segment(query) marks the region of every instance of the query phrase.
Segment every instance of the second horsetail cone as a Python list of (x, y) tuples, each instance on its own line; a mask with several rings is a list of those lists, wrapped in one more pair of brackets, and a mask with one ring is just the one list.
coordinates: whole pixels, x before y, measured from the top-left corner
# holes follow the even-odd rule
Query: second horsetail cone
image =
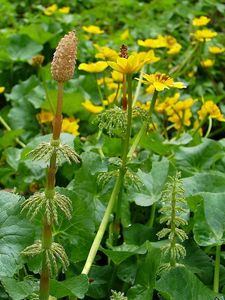
[(75, 67), (77, 50), (77, 40), (76, 35), (74, 31), (71, 31), (62, 38), (59, 43), (54, 54), (53, 60), (51, 64), (51, 72), (53, 79), (59, 82), (64, 82), (69, 80), (74, 77), (73, 76)]

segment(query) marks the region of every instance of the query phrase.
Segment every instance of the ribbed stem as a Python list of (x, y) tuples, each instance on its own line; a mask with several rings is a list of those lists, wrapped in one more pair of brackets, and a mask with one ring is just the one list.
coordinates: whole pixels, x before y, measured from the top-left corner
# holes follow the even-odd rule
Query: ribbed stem
[[(139, 143), (142, 137), (146, 131), (147, 130), (148, 122), (146, 121), (144, 122), (143, 122), (142, 126), (135, 138), (130, 149), (128, 154), (128, 158), (131, 158)], [(151, 102), (149, 112), (149, 117), (151, 117), (154, 110), (154, 107), (157, 99), (158, 93), (155, 89)]]
[(93, 242), (86, 261), (83, 269), (82, 274), (88, 275), (89, 272), (94, 260), (99, 247), (108, 224), (110, 215), (112, 212), (118, 197), (126, 171), (127, 153), (128, 153), (130, 136), (131, 132), (132, 112), (132, 76), (128, 74), (127, 78), (128, 84), (128, 97), (127, 120), (127, 126), (126, 135), (123, 143), (122, 164), (113, 190), (107, 207), (100, 225), (97, 233)]
[[(176, 236), (175, 232), (176, 228), (175, 222), (176, 212), (176, 191), (175, 193), (176, 186), (173, 186), (171, 206), (171, 232), (173, 235), (173, 239), (172, 237), (171, 244), (170, 253), (171, 253), (175, 252), (172, 250), (175, 249), (176, 245)], [(176, 260), (171, 254), (170, 261), (170, 266), (173, 267), (176, 265)]]
[[(50, 279), (50, 271), (46, 259), (45, 251), (44, 251), (42, 261), (42, 268), (40, 280), (40, 285), (39, 300), (49, 300), (49, 293), (50, 285), (49, 287)], [(63, 83), (59, 81), (58, 86), (58, 93), (57, 106), (55, 116), (53, 122), (53, 139), (57, 141), (60, 137), (61, 128), (62, 120), (62, 116), (63, 90)], [(49, 166), (47, 169), (47, 179), (46, 190), (50, 191), (54, 191), (55, 185), (55, 179), (57, 170), (56, 159), (56, 154), (55, 152), (51, 155)], [(43, 222), (42, 241), (42, 246), (44, 250), (49, 249), (51, 248), (52, 240), (52, 224), (48, 223), (47, 217), (45, 214)]]
[(107, 207), (100, 225), (97, 233), (93, 242), (86, 261), (84, 267), (82, 271), (82, 274), (84, 274), (88, 275), (89, 272), (97, 252), (104, 234), (109, 220), (110, 215), (112, 211), (120, 189), (123, 175), (121, 170), (117, 179), (112, 193)]

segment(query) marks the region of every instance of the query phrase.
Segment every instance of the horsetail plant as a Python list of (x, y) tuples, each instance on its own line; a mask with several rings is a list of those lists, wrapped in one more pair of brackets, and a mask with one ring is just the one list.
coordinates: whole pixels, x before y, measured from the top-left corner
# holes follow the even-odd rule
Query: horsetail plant
[(24, 249), (22, 253), (25, 255), (32, 256), (42, 254), (42, 268), (40, 278), (39, 300), (49, 300), (49, 289), (50, 277), (58, 273), (58, 263), (60, 263), (64, 271), (69, 266), (69, 261), (62, 245), (53, 241), (52, 229), (54, 224), (58, 224), (58, 210), (61, 210), (69, 220), (72, 216), (72, 204), (70, 199), (55, 190), (56, 174), (58, 166), (63, 158), (68, 162), (79, 162), (79, 158), (75, 151), (67, 145), (61, 143), (60, 138), (62, 119), (62, 112), (63, 96), (64, 82), (69, 80), (73, 77), (76, 60), (77, 42), (75, 32), (72, 31), (63, 37), (56, 48), (51, 66), (52, 78), (58, 82), (58, 92), (57, 105), (53, 123), (53, 128), (51, 141), (47, 143), (42, 143), (29, 153), (33, 160), (44, 160), (47, 164), (47, 171), (46, 186), (44, 192), (37, 192), (22, 203), (22, 211), (27, 210), (27, 215), (32, 219), (36, 216), (39, 211), (43, 213), (43, 220), (42, 239), (37, 241), (32, 245)]
[[(118, 218), (113, 221), (114, 225), (118, 220), (121, 202), (118, 196), (121, 190), (127, 171), (127, 156), (129, 149), (129, 145), (131, 133), (132, 117), (132, 103), (133, 99), (132, 94), (132, 77), (133, 73), (137, 71), (140, 67), (140, 63), (132, 64), (133, 58), (132, 56), (128, 57), (128, 50), (126, 46), (122, 45), (120, 50), (120, 54), (119, 61), (124, 67), (119, 71), (123, 74), (123, 95), (122, 99), (121, 108), (114, 109), (110, 112), (104, 113), (102, 115), (102, 119), (99, 119), (100, 129), (105, 129), (111, 136), (117, 132), (121, 133), (122, 150), (121, 159), (119, 159), (117, 178), (104, 215), (97, 233), (93, 242), (86, 261), (83, 269), (81, 273), (87, 275), (89, 272), (106, 229), (109, 221), (110, 215), (115, 208), (116, 214), (116, 218)], [(119, 63), (107, 62), (110, 66), (118, 71)], [(118, 229), (116, 233), (115, 231), (115, 236), (118, 236)], [(115, 118), (115, 112), (118, 115)], [(115, 228), (117, 226), (112, 226)], [(117, 123), (114, 121), (117, 120)]]
[(162, 264), (159, 271), (168, 270), (176, 266), (178, 261), (181, 257), (185, 257), (186, 253), (185, 247), (178, 242), (182, 242), (186, 239), (188, 239), (188, 237), (184, 230), (179, 227), (187, 225), (187, 221), (183, 218), (183, 214), (187, 212), (186, 206), (186, 202), (184, 196), (184, 190), (182, 186), (182, 180), (180, 179), (181, 175), (178, 171), (174, 177), (170, 177), (165, 189), (162, 194), (162, 207), (159, 211), (162, 213), (162, 217), (160, 219), (160, 223), (165, 223), (167, 227), (163, 228), (157, 235), (159, 239), (163, 238), (168, 236), (168, 242), (162, 249), (164, 256), (169, 258), (169, 263)]

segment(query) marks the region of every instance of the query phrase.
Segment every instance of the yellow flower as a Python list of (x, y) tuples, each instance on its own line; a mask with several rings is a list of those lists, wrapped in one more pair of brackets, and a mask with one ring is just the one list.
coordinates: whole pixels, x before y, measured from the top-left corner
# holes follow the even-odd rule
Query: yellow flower
[(111, 74), (112, 78), (114, 81), (119, 83), (123, 82), (123, 76), (120, 72), (113, 70)]
[(167, 52), (167, 53), (171, 55), (179, 53), (182, 47), (179, 43), (175, 43), (175, 44), (171, 46)]
[(127, 40), (129, 37), (130, 36), (129, 31), (127, 28), (120, 36), (120, 39), (123, 40)]
[(108, 77), (103, 77), (105, 78), (101, 78), (97, 80), (97, 84), (100, 85), (104, 84), (104, 85), (106, 84), (109, 89), (117, 89), (118, 85), (117, 83), (114, 83), (112, 78)]
[(70, 7), (66, 6), (62, 7), (58, 10), (60, 13), (67, 14), (70, 12)]
[(81, 63), (78, 68), (80, 70), (81, 70), (91, 73), (98, 73), (104, 71), (108, 66), (108, 64), (107, 63), (103, 61), (98, 61), (100, 62), (85, 64), (87, 63)]
[(138, 45), (145, 47), (154, 48), (170, 48), (176, 44), (177, 44), (177, 42), (175, 38), (173, 36), (169, 35), (164, 36), (160, 35), (156, 37), (158, 38), (152, 38), (144, 40), (138, 40)]
[(168, 89), (172, 87), (178, 88), (181, 89), (186, 87), (183, 82), (174, 82), (172, 78), (165, 74), (156, 73), (154, 74), (144, 74), (143, 76), (144, 80), (142, 80), (142, 82), (151, 86), (157, 91), (163, 91), (164, 89)]
[(0, 86), (0, 94), (3, 93), (4, 93), (5, 89), (5, 87), (4, 86)]
[(202, 67), (208, 68), (209, 67), (213, 66), (215, 62), (214, 60), (210, 59), (206, 59), (202, 61), (201, 62)]
[(138, 45), (145, 47), (152, 48), (158, 48), (167, 47), (168, 44), (165, 38), (166, 37), (160, 36), (158, 36), (158, 37), (154, 39), (154, 37), (152, 40), (152, 38), (144, 40), (138, 40)]
[(78, 122), (79, 124), (79, 119), (76, 119), (72, 117), (68, 118), (64, 118), (62, 124), (62, 131), (65, 132), (70, 133), (76, 136), (79, 136), (80, 134), (78, 130), (79, 128)]
[(195, 73), (194, 69), (192, 72), (191, 70), (188, 74), (187, 73), (188, 77), (193, 78), (195, 74)]
[(56, 4), (52, 4), (54, 5), (49, 6), (44, 9), (44, 14), (48, 16), (49, 16), (56, 12), (58, 8), (58, 6)]
[(200, 121), (203, 120), (206, 116), (210, 116), (210, 117), (219, 121), (225, 122), (225, 119), (222, 114), (218, 106), (211, 100), (206, 100), (208, 101), (204, 102), (201, 108), (198, 112), (199, 117)]
[(108, 65), (113, 69), (121, 73), (126, 74), (130, 74), (138, 72), (140, 69), (144, 64), (143, 62), (140, 62), (138, 55), (132, 55), (128, 57), (128, 59), (120, 57), (118, 57), (116, 62), (112, 62), (108, 61)]
[(83, 26), (82, 29), (86, 32), (93, 34), (100, 34), (104, 33), (104, 30), (101, 30), (98, 26), (92, 25), (88, 26)]
[(85, 107), (85, 109), (92, 113), (99, 113), (103, 111), (104, 107), (102, 106), (97, 106), (93, 104), (92, 103), (90, 100), (85, 100), (85, 102), (81, 104)]
[(113, 81), (113, 79), (109, 77), (104, 77), (99, 79), (98, 78), (97, 83), (98, 85), (107, 84), (114, 82)]
[(54, 114), (52, 112), (44, 111), (43, 110), (35, 116), (37, 116), (37, 119), (40, 124), (51, 122), (54, 118)]
[(137, 55), (137, 58), (138, 56), (140, 62), (144, 64), (149, 64), (159, 61), (160, 59), (159, 57), (155, 56), (155, 54), (153, 50), (149, 50), (148, 52), (140, 52), (136, 53), (136, 52), (131, 54), (136, 55)]
[(210, 41), (213, 37), (217, 36), (217, 32), (207, 29), (201, 29), (203, 30), (198, 30), (193, 33), (193, 35), (194, 39), (195, 39), (202, 42), (206, 41)]
[(98, 53), (94, 56), (99, 59), (103, 59), (112, 61), (116, 61), (117, 57), (118, 57), (118, 53), (114, 50), (108, 47), (101, 47), (96, 44), (94, 45), (99, 52), (100, 53)]
[(216, 46), (211, 46), (213, 47), (209, 47), (209, 52), (215, 54), (219, 54), (224, 52), (225, 50), (225, 48), (221, 48)]
[(192, 21), (192, 25), (197, 26), (203, 26), (209, 23), (210, 22), (210, 18), (209, 18), (205, 16), (202, 16), (198, 18), (194, 18)]
[(171, 116), (167, 119), (173, 123), (174, 123), (174, 127), (177, 129), (180, 129), (183, 125), (188, 126), (192, 125), (191, 124), (191, 121), (192, 113), (190, 108), (192, 107), (195, 101), (191, 98), (187, 98), (187, 99), (179, 101), (178, 101), (172, 105), (171, 109), (169, 109), (166, 111), (169, 116)]
[(111, 94), (107, 97), (108, 101), (108, 103), (111, 103), (109, 104), (113, 103), (116, 97), (116, 93), (113, 93)]
[(142, 109), (146, 111), (148, 111), (150, 107), (150, 101), (148, 101), (145, 103), (139, 101), (138, 100), (135, 104), (136, 107), (140, 107)]
[(158, 103), (160, 102), (156, 101), (155, 110), (160, 113), (166, 113), (167, 115), (171, 115), (173, 113), (173, 109), (172, 109), (174, 105), (178, 101), (180, 97), (180, 93), (175, 93), (174, 96), (170, 97), (165, 97), (167, 98), (163, 101), (165, 102)]
[(191, 121), (192, 113), (190, 109), (186, 109), (177, 112), (173, 112), (175, 113), (169, 117), (168, 120), (173, 123), (174, 123), (174, 127), (178, 130), (183, 126), (181, 125), (189, 126), (191, 125)]
[(110, 94), (107, 98), (108, 99), (103, 101), (103, 102), (105, 106), (106, 106), (114, 102), (116, 98), (116, 96), (119, 96), (115, 93)]

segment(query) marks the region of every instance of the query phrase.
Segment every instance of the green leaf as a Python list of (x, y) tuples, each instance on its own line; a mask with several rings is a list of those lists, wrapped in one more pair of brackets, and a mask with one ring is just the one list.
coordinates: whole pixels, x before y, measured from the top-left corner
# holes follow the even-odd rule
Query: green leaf
[(182, 260), (182, 264), (184, 264), (190, 271), (198, 276), (204, 284), (209, 285), (213, 282), (213, 278), (214, 268), (212, 259), (191, 239), (189, 239), (182, 245), (185, 247), (186, 251), (186, 255)]
[(197, 212), (195, 213), (194, 222), (193, 233), (194, 231), (194, 237), (197, 243), (202, 246), (215, 245), (223, 244), (225, 240), (225, 226), (224, 222), (225, 216), (225, 203), (224, 201), (225, 193), (211, 193), (201, 193), (203, 200), (197, 208)]
[(196, 174), (193, 176), (185, 178), (182, 179), (186, 197), (187, 196), (192, 196), (198, 194), (202, 192), (210, 192), (217, 193), (224, 192), (224, 188), (225, 176), (222, 172), (214, 171), (210, 171), (208, 172), (204, 172)]
[(31, 76), (31, 77), (24, 81), (18, 84), (13, 87), (11, 93), (6, 95), (7, 96), (7, 100), (11, 100), (14, 104), (18, 104), (24, 107), (25, 105), (25, 101), (30, 103), (32, 104), (34, 108), (40, 108), (43, 102), (44, 97), (45, 99), (45, 94), (44, 90), (40, 84), (40, 82), (38, 78), (34, 75)]
[(7, 47), (7, 50), (10, 58), (14, 61), (26, 61), (30, 59), (41, 51), (43, 47), (39, 44), (35, 42), (26, 35), (15, 34), (10, 36), (9, 43)]
[(108, 299), (109, 297), (109, 283), (112, 278), (113, 274), (113, 270), (112, 266), (106, 265), (108, 266), (101, 266), (93, 265), (90, 271), (89, 277), (90, 279), (89, 289), (87, 295), (87, 296), (91, 297), (95, 299)]
[(134, 192), (132, 190), (130, 197), (137, 205), (144, 206), (149, 206), (151, 205), (160, 199), (161, 192), (165, 183), (166, 182), (169, 170), (169, 161), (165, 158), (164, 157), (161, 161), (152, 163), (152, 169), (150, 173), (149, 174), (144, 172), (140, 170), (137, 173), (140, 179), (144, 186), (143, 190), (144, 191), (140, 193)]
[(151, 134), (143, 136), (143, 137), (140, 142), (140, 146), (145, 147), (143, 148), (148, 149), (160, 155), (167, 155), (170, 153), (171, 147), (172, 146), (164, 144), (164, 140), (159, 133), (151, 133)]
[(100, 250), (104, 253), (117, 265), (118, 265), (125, 260), (131, 256), (137, 254), (145, 254), (147, 250), (146, 249), (145, 245), (139, 246), (124, 244), (123, 245), (114, 247), (112, 247), (112, 250), (101, 248)]
[[(84, 110), (83, 106), (81, 104), (84, 100), (84, 96), (81, 91), (75, 92), (67, 92), (65, 91), (63, 102), (63, 105), (62, 112), (70, 116), (74, 115), (76, 113)], [(57, 95), (57, 89), (55, 90), (48, 90), (48, 95), (51, 100), (54, 107), (56, 107)], [(51, 110), (51, 108), (48, 101), (46, 99), (42, 104), (42, 109)]]
[(23, 131), (23, 129), (18, 129), (16, 130), (6, 131), (3, 136), (0, 137), (0, 148), (9, 148), (7, 147), (11, 146), (15, 144), (15, 139), (21, 135)]
[(68, 296), (75, 296), (79, 298), (83, 299), (88, 289), (88, 278), (86, 275), (82, 274), (78, 276), (74, 276), (66, 280), (62, 281), (51, 280), (50, 285), (50, 294), (55, 297), (60, 298)]
[(86, 196), (82, 198), (75, 193), (66, 189), (62, 188), (58, 188), (59, 192), (66, 195), (72, 201), (73, 209), (72, 219), (68, 221), (64, 219), (61, 224), (57, 229), (58, 232), (64, 236), (66, 240), (65, 244), (68, 248), (67, 254), (73, 262), (78, 262), (84, 260), (87, 256), (91, 246), (92, 241), (94, 236), (95, 228), (95, 219), (93, 205), (90, 198)]
[(28, 221), (24, 220), (20, 217), (19, 213), (16, 209), (20, 196), (6, 192), (0, 191), (0, 205), (1, 209), (0, 214), (0, 277), (12, 277), (16, 271), (18, 271), (22, 266), (22, 258), (20, 252), (27, 246), (33, 242), (33, 229), (31, 225)]
[(152, 299), (152, 296), (153, 292), (151, 288), (147, 288), (139, 284), (132, 286), (129, 290), (127, 295), (128, 295), (129, 298), (127, 299), (132, 300), (147, 300)]
[(136, 276), (137, 270), (137, 258), (134, 256), (132, 256), (124, 261), (118, 265), (117, 270), (117, 275), (119, 279), (132, 285), (134, 284)]
[(155, 248), (149, 241), (146, 245), (148, 250), (148, 252), (146, 256), (143, 261), (139, 264), (139, 267), (137, 273), (135, 282), (135, 286), (131, 287), (128, 292), (128, 299), (131, 300), (141, 299), (145, 300), (152, 299), (153, 291), (155, 287), (156, 281), (157, 271), (159, 266), (161, 254), (160, 255), (160, 250), (159, 248)]
[[(124, 233), (123, 231), (125, 242), (128, 244), (141, 245), (147, 240), (151, 240), (155, 237), (155, 233), (153, 233), (151, 228), (142, 224), (133, 224), (126, 228), (124, 228)], [(141, 231), (141, 235), (140, 233)]]
[(200, 300), (213, 299), (218, 295), (213, 292), (198, 279), (192, 272), (183, 267), (172, 268), (169, 272), (165, 272), (160, 279), (156, 284), (156, 288), (163, 297), (163, 299), (168, 300), (175, 300), (180, 299), (185, 300), (196, 299)]
[(178, 167), (185, 171), (189, 171), (193, 173), (198, 172), (202, 170), (207, 170), (212, 167), (214, 163), (223, 157), (224, 157), (224, 153), (223, 148), (218, 142), (208, 139), (203, 139), (202, 143), (196, 146), (190, 147), (181, 147), (176, 151), (175, 156), (177, 164)]
[(45, 24), (29, 24), (31, 25), (24, 26), (20, 28), (20, 32), (21, 34), (25, 34), (31, 38), (31, 39), (40, 44), (44, 44), (51, 39), (54, 35), (48, 31), (48, 29)]
[(28, 103), (25, 104), (27, 105), (23, 105), (16, 107), (11, 108), (8, 115), (9, 119), (9, 122), (12, 129), (19, 129), (23, 128), (23, 130), (22, 137), (25, 139), (29, 138), (29, 137), (34, 135), (38, 130), (38, 124), (36, 120), (34, 118), (36, 112), (32, 105)]
[(23, 281), (18, 281), (13, 278), (11, 278), (3, 277), (2, 279), (1, 277), (1, 282), (9, 296), (14, 300), (21, 300), (25, 299), (30, 295), (36, 290), (38, 289), (38, 286), (37, 281), (31, 280), (33, 279), (28, 278)]

